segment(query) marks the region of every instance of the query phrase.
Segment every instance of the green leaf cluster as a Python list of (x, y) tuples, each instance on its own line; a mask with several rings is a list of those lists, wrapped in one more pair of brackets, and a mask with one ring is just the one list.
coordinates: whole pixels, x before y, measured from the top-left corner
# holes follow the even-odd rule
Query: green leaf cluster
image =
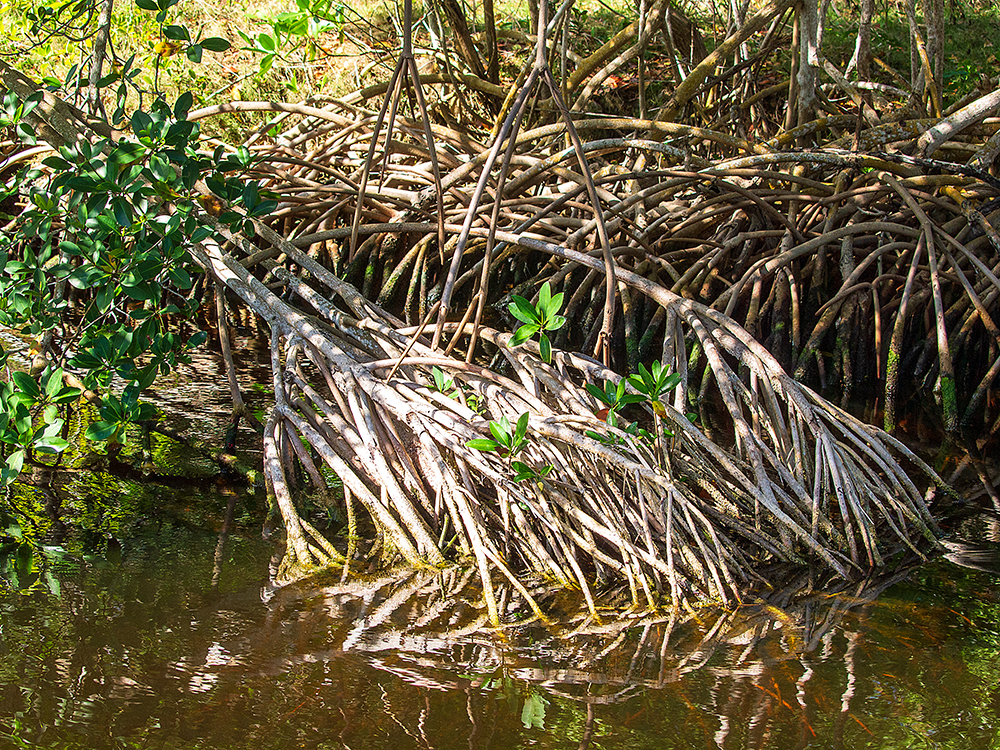
[(31, 146), (36, 144), (36, 135), (31, 125), (24, 121), (25, 117), (35, 109), (42, 100), (42, 92), (37, 92), (22, 100), (17, 97), (13, 92), (7, 91), (2, 98), (2, 109), (0, 109), (0, 128), (13, 128), (15, 135), (26, 145)]
[(646, 396), (626, 392), (626, 379), (622, 379), (616, 384), (610, 380), (606, 380), (603, 389), (591, 383), (586, 384), (586, 390), (599, 401), (605, 405), (607, 409), (606, 421), (612, 424), (620, 411), (625, 406), (632, 403), (640, 403), (646, 400)]
[[(628, 404), (649, 403), (658, 427), (652, 432), (640, 427), (637, 422), (629, 422), (621, 429), (626, 434), (652, 444), (656, 443), (657, 433), (669, 437), (674, 434), (659, 421), (666, 416), (666, 410), (662, 400), (681, 383), (681, 375), (672, 372), (659, 361), (654, 361), (648, 369), (640, 362), (638, 372), (621, 379), (617, 384), (609, 380), (605, 381), (603, 389), (593, 384), (586, 384), (586, 390), (605, 407), (605, 421), (611, 426), (617, 428), (621, 410)], [(606, 435), (593, 431), (586, 431), (586, 435), (606, 445), (619, 445), (624, 439), (615, 434)], [(634, 388), (638, 393), (627, 393), (626, 383)], [(687, 418), (693, 422), (697, 416), (693, 414), (686, 414)]]
[(0, 440), (6, 457), (0, 465), (0, 486), (7, 486), (18, 476), (26, 458), (34, 453), (57, 454), (69, 447), (63, 435), (65, 422), (61, 415), (61, 408), (79, 398), (80, 390), (64, 385), (63, 369), (47, 367), (37, 379), (25, 372), (15, 370), (10, 373), (9, 380), (0, 383)]
[(488, 427), (494, 439), (481, 438), (468, 441), (466, 445), (472, 449), (488, 452), (496, 452), (505, 458), (511, 458), (519, 453), (528, 446), (527, 429), (530, 414), (526, 412), (520, 415), (515, 425), (511, 425), (507, 417), (503, 415), (499, 421), (490, 421)]
[(566, 324), (566, 318), (558, 314), (564, 299), (564, 293), (551, 294), (550, 284), (547, 280), (541, 287), (537, 306), (521, 296), (513, 295), (508, 309), (515, 318), (523, 323), (514, 334), (509, 343), (511, 347), (517, 346), (538, 335), (541, 357), (547, 363), (551, 362), (551, 344), (546, 332), (558, 330)]
[(434, 366), (431, 371), (434, 383), (434, 389), (438, 392), (453, 398), (456, 397), (454, 381), (451, 377), (446, 375), (439, 366)]
[(537, 469), (522, 461), (514, 460), (514, 456), (522, 452), (529, 444), (528, 432), (529, 412), (522, 413), (513, 426), (504, 415), (499, 421), (490, 421), (488, 426), (493, 438), (482, 438), (470, 440), (465, 444), (470, 448), (486, 452), (495, 452), (507, 460), (514, 475), (513, 479), (518, 482), (528, 480), (539, 482), (553, 470), (553, 465), (546, 465)]
[(291, 61), (296, 52), (301, 52), (305, 61), (312, 61), (321, 50), (318, 39), (327, 32), (338, 31), (342, 34), (346, 23), (349, 6), (340, 0), (295, 0), (295, 9), (281, 13), (268, 20), (272, 29), (252, 36), (242, 31), (238, 32), (247, 45), (242, 49), (261, 55), (258, 73), (261, 78), (270, 72), (275, 62), (280, 60)]
[(204, 50), (216, 52), (222, 52), (230, 48), (230, 43), (226, 39), (219, 37), (212, 37), (201, 39), (200, 36), (192, 39), (190, 32), (185, 26), (176, 24), (166, 24), (170, 8), (178, 4), (181, 0), (135, 0), (136, 6), (143, 10), (156, 12), (155, 20), (160, 26), (160, 35), (164, 41), (157, 45), (157, 50), (162, 58), (173, 52), (183, 51), (188, 59), (194, 63), (201, 63)]
[[(199, 181), (206, 180), (228, 204), (244, 208), (221, 218), (236, 229), (246, 229), (252, 218), (270, 212), (277, 204), (254, 183), (241, 178), (255, 161), (248, 151), (203, 153), (198, 147), (198, 126), (186, 119), (194, 98), (186, 92), (171, 105), (158, 98), (148, 110), (133, 111), (124, 125), (125, 135), (75, 143), (44, 159), (42, 168), (23, 169), (3, 187), (8, 194), (16, 193), (27, 208), (8, 220), (7, 232), (0, 234), (0, 324), (44, 343), (44, 356), (51, 364), (38, 381), (0, 362), (0, 420), (0, 444), (7, 445), (5, 465), (0, 467), (0, 483), (13, 482), (27, 458), (36, 453), (57, 453), (66, 447), (63, 410), (80, 392), (62, 388), (63, 368), (71, 368), (88, 388), (104, 391), (99, 418), (86, 433), (91, 439), (124, 442), (128, 425), (155, 417), (155, 411), (140, 399), (158, 375), (168, 373), (208, 336), (204, 331), (183, 335), (174, 323), (193, 319), (200, 301), (194, 291), (202, 272), (188, 251), (215, 232), (200, 205)], [(4, 124), (15, 129), (39, 98), (21, 102), (10, 93), (2, 96)], [(156, 5), (162, 15), (173, 3), (168, 1)]]
[(128, 426), (135, 423), (154, 419), (157, 414), (153, 405), (139, 401), (140, 387), (135, 383), (130, 383), (123, 391), (120, 398), (110, 394), (105, 397), (99, 411), (100, 419), (91, 423), (88, 427), (86, 435), (90, 440), (103, 441), (124, 442), (125, 432)]
[(654, 361), (648, 370), (641, 362), (638, 366), (638, 373), (630, 375), (628, 379), (630, 384), (652, 404), (654, 410), (660, 417), (665, 414), (662, 404), (660, 400), (674, 389), (681, 381), (681, 375), (672, 372), (658, 361)]
[(542, 479), (550, 474), (554, 467), (549, 463), (536, 470), (535, 468), (523, 462), (515, 460), (511, 462), (511, 467), (515, 473), (513, 480), (517, 482), (529, 480), (540, 483)]

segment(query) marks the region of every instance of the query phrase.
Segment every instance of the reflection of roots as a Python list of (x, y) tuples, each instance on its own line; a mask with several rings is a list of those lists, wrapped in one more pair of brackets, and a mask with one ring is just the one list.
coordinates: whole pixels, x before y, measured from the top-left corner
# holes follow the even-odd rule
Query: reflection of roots
[[(452, 570), (445, 572), (411, 571), (399, 577), (387, 576), (374, 581), (327, 585), (321, 579), (304, 591), (305, 603), (293, 587), (279, 592), (271, 602), (275, 622), (297, 622), (306, 632), (294, 634), (297, 642), (310, 642), (312, 630), (323, 631), (330, 655), (350, 651), (368, 654), (370, 664), (420, 687), (452, 691), (480, 687), (505, 676), (543, 687), (548, 693), (588, 703), (615, 703), (628, 699), (642, 689), (665, 687), (694, 672), (709, 672), (720, 685), (750, 682), (786, 662), (803, 662), (841, 626), (845, 615), (862, 613), (885, 589), (906, 575), (902, 573), (829, 589), (821, 595), (810, 594), (808, 576), (794, 577), (787, 586), (734, 610), (708, 606), (634, 618), (613, 618), (605, 623), (586, 614), (569, 615), (545, 626), (536, 621), (505, 626), (503, 641), (488, 633), (481, 586), (471, 571)], [(496, 593), (506, 605), (505, 618), (529, 614), (510, 585), (497, 581)], [(538, 586), (532, 591), (552, 612), (560, 595), (550, 586)], [(324, 654), (301, 654), (306, 659), (322, 658)]]

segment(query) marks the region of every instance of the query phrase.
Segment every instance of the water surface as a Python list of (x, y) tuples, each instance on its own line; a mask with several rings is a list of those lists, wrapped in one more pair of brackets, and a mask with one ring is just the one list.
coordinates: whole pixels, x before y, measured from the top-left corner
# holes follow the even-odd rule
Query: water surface
[[(558, 625), (525, 624), (516, 595), (505, 600), (512, 625), (498, 632), (485, 627), (472, 571), (420, 572), (342, 581), (338, 572), (275, 592), (266, 585), (275, 545), (261, 537), (266, 501), (251, 485), (219, 479), (212, 463), (168, 438), (153, 436), (153, 468), (91, 460), (80, 450), (57, 470), (37, 469), (7, 496), (36, 550), (14, 588), (19, 540), (7, 536), (7, 584), (0, 587), (0, 748), (359, 748), (603, 748), (1000, 748), (1000, 597), (996, 572), (1000, 567), (997, 522), (983, 516), (951, 532), (979, 545), (958, 550), (964, 568), (944, 559), (834, 592), (809, 592), (807, 576), (729, 613), (711, 607), (625, 620), (567, 615)], [(174, 427), (219, 442), (228, 398), (214, 365), (205, 359), (196, 388), (181, 381), (161, 390)], [(570, 612), (567, 602), (546, 598), (551, 612)]]
[(337, 575), (262, 596), (272, 547), (259, 537), (259, 501), (251, 495), (233, 496), (224, 488), (207, 491), (184, 505), (161, 501), (162, 510), (127, 529), (127, 535), (54, 564), (59, 589), (0, 595), (0, 744), (11, 747), (164, 748), (656, 748), (997, 747), (1000, 727), (1000, 603), (993, 574), (965, 569), (943, 560), (919, 568), (877, 595), (888, 582), (869, 582), (833, 596), (792, 594), (726, 614), (707, 608), (670, 619), (640, 617), (628, 627), (581, 617), (554, 630), (533, 623), (497, 633), (481, 627), (470, 576), (458, 571), (342, 583)]

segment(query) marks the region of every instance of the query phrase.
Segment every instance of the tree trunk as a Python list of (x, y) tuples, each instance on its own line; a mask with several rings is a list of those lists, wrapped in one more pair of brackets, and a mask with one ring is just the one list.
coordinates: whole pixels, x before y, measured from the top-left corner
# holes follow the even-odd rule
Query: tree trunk
[(486, 76), (488, 81), (495, 84), (499, 84), (499, 62), (494, 5), (493, 0), (484, 0), (483, 6), (484, 10), (484, 18), (488, 61), (486, 71)]
[(799, 7), (799, 39), (797, 80), (798, 84), (798, 124), (802, 125), (815, 119), (816, 109), (816, 89), (820, 57), (820, 47), (822, 35), (822, 21), (819, 0), (804, 0)]
[(849, 75), (852, 70), (856, 68), (858, 73), (858, 79), (862, 81), (870, 81), (871, 73), (871, 30), (874, 8), (874, 0), (861, 0), (859, 27), (854, 54), (845, 72)]
[(109, 39), (112, 16), (113, 0), (102, 0), (97, 32), (95, 36), (89, 74), (88, 108), (91, 114), (96, 114), (103, 110), (103, 104), (101, 100), (98, 85), (102, 77), (101, 73)]
[(464, 12), (458, 0), (440, 0), (442, 9), (455, 36), (456, 47), (460, 55), (476, 76), (483, 79), (488, 79), (481, 59), (472, 39)]
[[(933, 81), (928, 82), (928, 92), (936, 110), (940, 110), (943, 92), (944, 52), (945, 35), (944, 22), (944, 0), (923, 0), (925, 23), (927, 31), (927, 53), (931, 66)], [(941, 111), (935, 113), (940, 115)]]
[(922, 84), (922, 77), (920, 54), (918, 49), (921, 43), (916, 22), (916, 0), (905, 0), (904, 7), (907, 19), (911, 29), (910, 50), (911, 75), (910, 77), (911, 89), (916, 92)]

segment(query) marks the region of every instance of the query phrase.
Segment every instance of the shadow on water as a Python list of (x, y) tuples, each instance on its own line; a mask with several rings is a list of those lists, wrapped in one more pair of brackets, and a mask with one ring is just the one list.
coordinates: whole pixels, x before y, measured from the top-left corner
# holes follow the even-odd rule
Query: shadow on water
[[(155, 456), (159, 473), (151, 480), (89, 464), (36, 471), (32, 484), (20, 484), (10, 498), (47, 559), (35, 561), (37, 580), (22, 592), (3, 590), (0, 600), (0, 747), (60, 748), (529, 748), (983, 748), (995, 746), (1000, 733), (1000, 525), (995, 514), (976, 516), (957, 526), (950, 558), (833, 590), (821, 590), (800, 573), (788, 575), (787, 585), (728, 612), (712, 606), (602, 621), (580, 614), (571, 596), (534, 590), (548, 612), (563, 613), (553, 625), (532, 621), (511, 591), (501, 596), (509, 625), (498, 632), (486, 628), (474, 572), (422, 570), (344, 582), (337, 573), (274, 591), (267, 584), (273, 545), (260, 538), (265, 500), (250, 486), (232, 486), (168, 441)], [(199, 414), (180, 413), (196, 429), (221, 437), (226, 401), (197, 386)]]

